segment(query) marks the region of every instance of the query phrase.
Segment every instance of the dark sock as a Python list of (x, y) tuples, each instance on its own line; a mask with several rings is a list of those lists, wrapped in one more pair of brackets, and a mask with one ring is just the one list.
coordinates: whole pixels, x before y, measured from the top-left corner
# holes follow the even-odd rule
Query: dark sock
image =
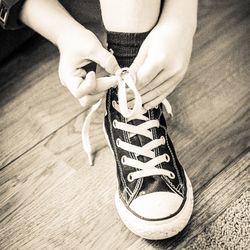
[(137, 55), (141, 45), (149, 33), (150, 32), (138, 33), (129, 33), (115, 32), (111, 32), (107, 31), (107, 37), (108, 49), (112, 49), (113, 52), (116, 59), (120, 66), (121, 67), (129, 67), (132, 63)]

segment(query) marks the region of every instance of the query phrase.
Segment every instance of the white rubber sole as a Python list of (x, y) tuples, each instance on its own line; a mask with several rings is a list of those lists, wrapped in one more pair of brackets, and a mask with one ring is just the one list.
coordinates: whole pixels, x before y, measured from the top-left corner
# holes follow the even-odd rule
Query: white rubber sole
[[(186, 173), (185, 173), (187, 185), (187, 195), (185, 203), (179, 213), (172, 217), (168, 219), (158, 221), (154, 221), (144, 220), (136, 216), (131, 212), (127, 208), (124, 204), (119, 197), (118, 191), (116, 191), (115, 198), (115, 204), (119, 215), (124, 224), (128, 227), (127, 228), (135, 234), (143, 238), (151, 240), (157, 240), (166, 239), (172, 237), (176, 235), (184, 229), (188, 223), (191, 217), (193, 209), (193, 189), (190, 181)], [(107, 142), (112, 153), (114, 154), (109, 141), (106, 131), (105, 126), (103, 126), (104, 134)]]
[(186, 201), (184, 205), (179, 213), (172, 217), (168, 219), (158, 221), (154, 221), (144, 220), (136, 216), (128, 210), (119, 197), (118, 192), (116, 192), (115, 197), (115, 202), (118, 213), (120, 217), (123, 222), (128, 228), (130, 230), (135, 234), (143, 238), (153, 240), (159, 240), (169, 238), (176, 235), (184, 229), (188, 223), (190, 219), (193, 209), (193, 191), (191, 183), (189, 179), (186, 174), (187, 184), (187, 196)]

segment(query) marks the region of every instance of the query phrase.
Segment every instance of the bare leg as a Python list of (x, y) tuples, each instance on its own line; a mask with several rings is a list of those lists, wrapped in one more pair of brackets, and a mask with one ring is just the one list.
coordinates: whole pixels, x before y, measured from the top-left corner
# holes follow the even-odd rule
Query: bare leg
[(109, 31), (133, 33), (137, 33), (149, 31), (153, 28), (157, 21), (159, 16), (161, 0), (104, 0), (100, 0), (102, 16), (105, 28)]

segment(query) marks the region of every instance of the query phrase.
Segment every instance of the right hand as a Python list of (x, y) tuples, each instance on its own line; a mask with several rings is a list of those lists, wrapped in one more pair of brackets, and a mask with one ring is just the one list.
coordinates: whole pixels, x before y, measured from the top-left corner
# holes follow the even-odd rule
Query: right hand
[(81, 105), (86, 109), (88, 108), (101, 99), (109, 88), (114, 87), (117, 83), (116, 77), (114, 76), (96, 78), (94, 71), (88, 73), (82, 68), (92, 61), (96, 62), (101, 68), (111, 75), (115, 73), (119, 66), (114, 56), (102, 46), (97, 37), (90, 31), (79, 24), (74, 25), (72, 29), (72, 26), (58, 38), (57, 45), (60, 51), (59, 74), (60, 79), (63, 85), (67, 87), (74, 97), (75, 97), (79, 100)]

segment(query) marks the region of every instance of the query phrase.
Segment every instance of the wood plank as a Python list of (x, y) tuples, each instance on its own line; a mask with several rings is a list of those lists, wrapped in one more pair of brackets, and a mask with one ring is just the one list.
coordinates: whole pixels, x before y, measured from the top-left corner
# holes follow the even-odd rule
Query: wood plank
[(192, 239), (194, 238), (204, 230), (206, 226), (213, 222), (223, 212), (245, 191), (249, 190), (250, 172), (250, 154), (249, 149), (237, 160), (233, 162), (230, 166), (227, 167), (208, 183), (195, 193), (195, 201), (194, 212), (190, 222), (183, 232), (169, 240), (157, 241), (148, 241), (140, 239), (135, 242), (129, 249), (185, 249), (185, 247), (192, 243)]
[[(1, 186), (3, 186), (0, 203), (3, 208), (1, 212), (1, 224), (5, 226), (0, 228), (0, 243), (1, 249), (29, 248), (58, 247), (62, 247), (68, 249), (72, 246), (86, 247), (86, 249), (90, 249), (92, 245), (100, 246), (104, 244), (106, 246), (111, 243), (106, 241), (105, 231), (114, 229), (113, 225), (117, 223), (116, 227), (120, 228), (120, 222), (114, 208), (113, 199), (113, 193), (115, 185), (115, 179), (110, 179), (110, 175), (114, 175), (111, 168), (106, 171), (102, 171), (102, 163), (107, 167), (110, 162), (110, 157), (102, 157), (98, 163), (99, 167), (84, 169), (81, 175), (61, 161), (55, 156), (47, 154), (46, 150), (41, 146), (31, 151), (7, 168), (2, 171), (1, 178)], [(110, 184), (104, 187), (101, 183), (96, 181), (99, 176), (103, 182)], [(48, 158), (48, 163), (44, 161), (44, 152)], [(95, 199), (93, 196), (94, 193), (98, 195)]]
[[(174, 141), (181, 160), (188, 172), (193, 175), (195, 190), (198, 183), (203, 184), (230, 162), (249, 146), (249, 104), (250, 100), (249, 89), (249, 84), (250, 72), (249, 68), (250, 56), (245, 52), (249, 50), (249, 26), (247, 25), (250, 16), (248, 12), (245, 8), (245, 4), (234, 6), (234, 8), (227, 7), (220, 3), (211, 9), (217, 8), (221, 13), (220, 18), (215, 17), (216, 22), (211, 21), (215, 19), (211, 18), (209, 23), (204, 27), (200, 27), (196, 36), (193, 57), (187, 76), (175, 92), (169, 99), (173, 106), (173, 110), (176, 115), (170, 123), (169, 130)], [(225, 27), (224, 31), (220, 29), (217, 34), (217, 27)], [(210, 14), (212, 9), (202, 11)], [(203, 41), (204, 46), (199, 46), (200, 41)], [(231, 28), (227, 27), (228, 22)], [(239, 11), (242, 15), (237, 15)], [(210, 38), (206, 34), (211, 34)], [(194, 180), (198, 180), (197, 184)]]
[[(42, 194), (45, 190), (42, 189), (43, 185), (45, 187), (46, 191), (53, 187), (59, 182), (57, 181), (63, 181), (63, 178), (66, 178), (68, 174), (70, 174), (75, 171), (47, 150), (43, 146), (34, 148), (30, 153), (25, 155), (19, 159), (16, 164), (11, 168), (7, 168), (1, 171), (0, 180), (1, 191), (0, 192), (0, 205), (1, 203), (0, 212), (0, 222), (4, 221), (8, 217), (24, 203), (28, 197), (32, 197), (34, 200)], [(53, 182), (48, 183), (49, 178), (53, 180)]]

